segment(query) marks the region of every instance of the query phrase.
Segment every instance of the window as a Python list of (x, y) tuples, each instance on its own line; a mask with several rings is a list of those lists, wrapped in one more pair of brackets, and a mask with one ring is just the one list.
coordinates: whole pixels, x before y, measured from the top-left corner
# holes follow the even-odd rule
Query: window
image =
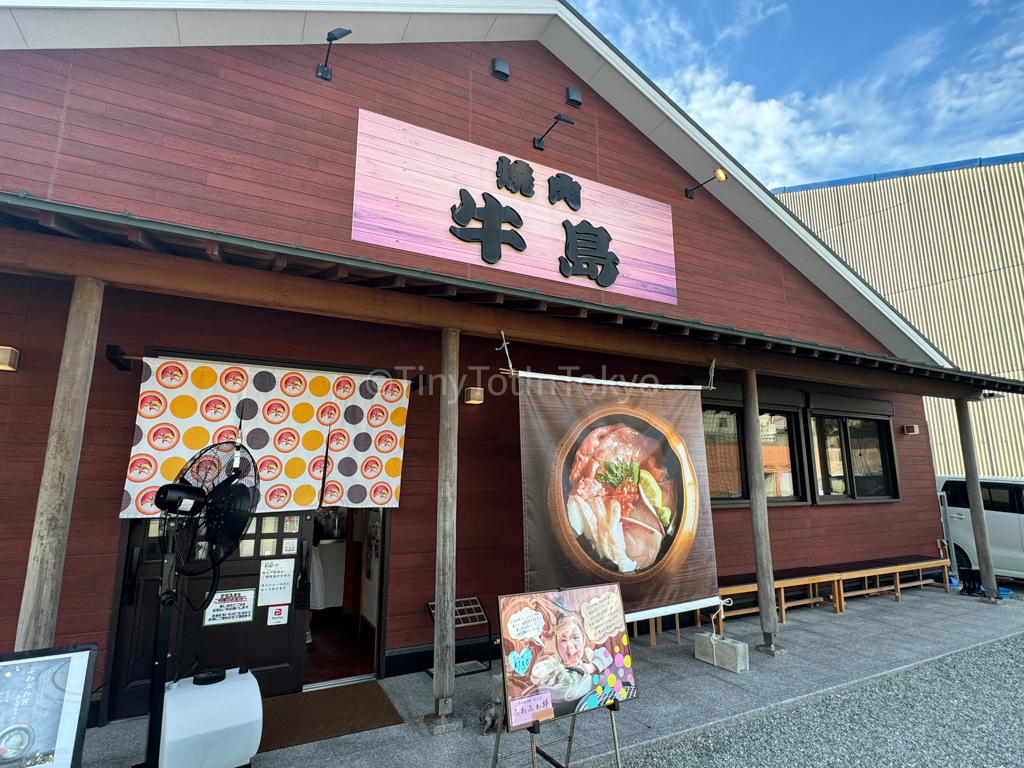
[(896, 496), (895, 469), (892, 450), (890, 425), (887, 420), (818, 415), (812, 415), (811, 420), (812, 454), (816, 491), (820, 499), (864, 498), (890, 498)]
[(795, 468), (796, 464), (795, 450), (796, 443), (794, 427), (795, 419), (793, 414), (768, 412), (760, 414), (760, 425), (763, 467), (766, 495), (769, 499), (798, 498)]
[(743, 479), (739, 434), (738, 413), (732, 410), (716, 409), (707, 409), (702, 412), (707, 458), (709, 487), (711, 499), (740, 499), (745, 497), (745, 486)]
[[(741, 413), (738, 409), (711, 408), (704, 410), (703, 417), (711, 499), (720, 500), (749, 498), (739, 424)], [(760, 415), (760, 431), (766, 496), (770, 499), (796, 499), (802, 496), (797, 478), (797, 426), (796, 413), (765, 412)]]
[(965, 508), (969, 507), (969, 502), (965, 482), (947, 481), (944, 487), (947, 497), (947, 505), (950, 507), (958, 507)]
[(990, 510), (1006, 512), (1013, 512), (1013, 506), (1011, 492), (1011, 488), (1006, 486), (998, 486), (982, 484), (982, 494), (983, 506), (986, 510)]

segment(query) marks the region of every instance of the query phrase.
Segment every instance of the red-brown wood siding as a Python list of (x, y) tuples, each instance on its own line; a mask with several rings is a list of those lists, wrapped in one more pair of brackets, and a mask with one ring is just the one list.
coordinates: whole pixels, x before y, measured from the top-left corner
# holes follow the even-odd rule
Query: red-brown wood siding
[[(490, 270), (350, 241), (357, 112), (361, 107), (600, 182), (672, 204), (679, 306), (639, 300), (558, 281), (540, 281), (542, 291), (635, 308), (881, 353), (886, 349), (706, 191), (687, 201), (682, 191), (696, 182), (538, 43), (523, 43), (344, 45), (332, 51), (333, 80), (329, 85), (313, 76), (322, 46), (0, 52), (0, 190), (25, 190), (42, 198), (210, 230), (303, 247), (474, 278), (484, 277), (514, 287), (535, 287), (538, 282)], [(571, 112), (576, 125), (556, 128), (541, 154), (531, 144), (559, 110)], [(508, 59), (513, 77), (505, 83), (489, 76), (489, 58), (496, 55)], [(563, 103), (565, 85), (580, 85), (585, 106), (568, 110)]]
[[(111, 342), (137, 353), (147, 344), (235, 354), (371, 367), (404, 367), (408, 374), (439, 372), (440, 348), (438, 333), (109, 289), (104, 301), (98, 349)], [(0, 538), (8, 548), (0, 562), (0, 653), (13, 647), (39, 483), (71, 291), (70, 283), (0, 274), (0, 334), (23, 352), (20, 371), (0, 375)], [(108, 364), (99, 352), (94, 373), (58, 617), (57, 643), (95, 641), (105, 648), (112, 601), (117, 585), (116, 563), (121, 524), (117, 516), (133, 432), (139, 372), (120, 372)], [(896, 449), (903, 501), (861, 505), (772, 507), (769, 513), (776, 567), (788, 567), (916, 552), (931, 553), (941, 533), (927, 435), (905, 436), (899, 430), (903, 423), (925, 424), (922, 403), (918, 397), (819, 387), (772, 379), (767, 384), (883, 398), (895, 402)], [(459, 595), (478, 595), (492, 612), (498, 595), (523, 588), (523, 534), (517, 398), (511, 388), (503, 396), (490, 392), (482, 406), (461, 406), (460, 419), (457, 574)], [(439, 392), (434, 384), (413, 395), (407, 431), (401, 508), (393, 512), (387, 645), (390, 649), (431, 643), (432, 631), (425, 604), (433, 597)], [(513, 345), (514, 362), (523, 369), (601, 376), (654, 374), (664, 384), (706, 372), (661, 364), (525, 345)], [(753, 570), (749, 509), (718, 509), (713, 512), (720, 575)], [(460, 358), (467, 385), (475, 385), (481, 365), (484, 387), (505, 361), (491, 340), (463, 338)]]

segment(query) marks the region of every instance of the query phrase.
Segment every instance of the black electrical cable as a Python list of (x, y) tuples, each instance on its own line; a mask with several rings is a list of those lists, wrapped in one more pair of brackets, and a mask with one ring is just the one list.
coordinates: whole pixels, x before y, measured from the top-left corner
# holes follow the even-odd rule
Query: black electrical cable
[(109, 678), (104, 682), (92, 690), (93, 695), (111, 682), (119, 677), (123, 674), (155, 647), (155, 639), (154, 642), (144, 651), (121, 670)]

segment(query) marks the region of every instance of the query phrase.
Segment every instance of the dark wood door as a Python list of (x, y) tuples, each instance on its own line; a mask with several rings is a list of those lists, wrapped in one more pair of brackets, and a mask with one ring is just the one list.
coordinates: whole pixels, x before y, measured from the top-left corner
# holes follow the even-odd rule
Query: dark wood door
[[(197, 610), (211, 587), (211, 574), (176, 580), (179, 591), (189, 599), (179, 599), (172, 626), (170, 652), (175, 656), (168, 665), (168, 679), (187, 676), (190, 670), (246, 666), (256, 675), (263, 697), (298, 692), (302, 687), (305, 652), (306, 610), (295, 607), (295, 588), (309, 560), (301, 555), (309, 550), (313, 525), (312, 511), (257, 515), (236, 551), (222, 565), (217, 593), (235, 591), (251, 597), (251, 618), (243, 622), (205, 624), (204, 613)], [(149, 676), (153, 661), (152, 650), (158, 613), (159, 577), (162, 559), (158, 521), (133, 521), (129, 534), (113, 669), (127, 668), (126, 672), (110, 684), (110, 719), (145, 714), (148, 710)], [(269, 622), (271, 611), (280, 606), (259, 605), (261, 564), (267, 561), (292, 561), (291, 587), (288, 591), (286, 622)]]

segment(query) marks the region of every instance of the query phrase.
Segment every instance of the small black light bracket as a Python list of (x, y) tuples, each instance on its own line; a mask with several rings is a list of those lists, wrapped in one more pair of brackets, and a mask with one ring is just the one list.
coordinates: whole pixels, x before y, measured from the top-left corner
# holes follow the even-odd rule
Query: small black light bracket
[(560, 113), (555, 115), (553, 124), (548, 129), (542, 136), (533, 138), (533, 144), (534, 148), (540, 151), (544, 151), (544, 139), (558, 123), (564, 123), (568, 125), (574, 125), (574, 121), (569, 117)]
[(714, 170), (714, 175), (696, 187), (692, 188), (685, 188), (685, 197), (689, 199), (694, 199), (696, 190), (700, 189), (711, 181), (716, 179), (720, 182), (725, 181), (728, 177), (726, 171), (720, 167)]
[(566, 92), (565, 103), (568, 105), (578, 109), (581, 108), (582, 104), (581, 92), (578, 88), (571, 86), (566, 86)]
[(496, 78), (505, 81), (509, 81), (509, 69), (508, 62), (504, 59), (496, 57), (491, 59), (491, 75)]
[(324, 63), (317, 65), (316, 76), (327, 81), (332, 81), (332, 70), (328, 65), (329, 58), (333, 42), (351, 34), (351, 30), (339, 27), (332, 30), (327, 34), (328, 48)]
[(124, 350), (118, 345), (107, 345), (105, 351), (105, 358), (118, 369), (124, 371), (130, 371), (131, 369), (133, 360), (141, 360), (141, 357), (125, 355)]

